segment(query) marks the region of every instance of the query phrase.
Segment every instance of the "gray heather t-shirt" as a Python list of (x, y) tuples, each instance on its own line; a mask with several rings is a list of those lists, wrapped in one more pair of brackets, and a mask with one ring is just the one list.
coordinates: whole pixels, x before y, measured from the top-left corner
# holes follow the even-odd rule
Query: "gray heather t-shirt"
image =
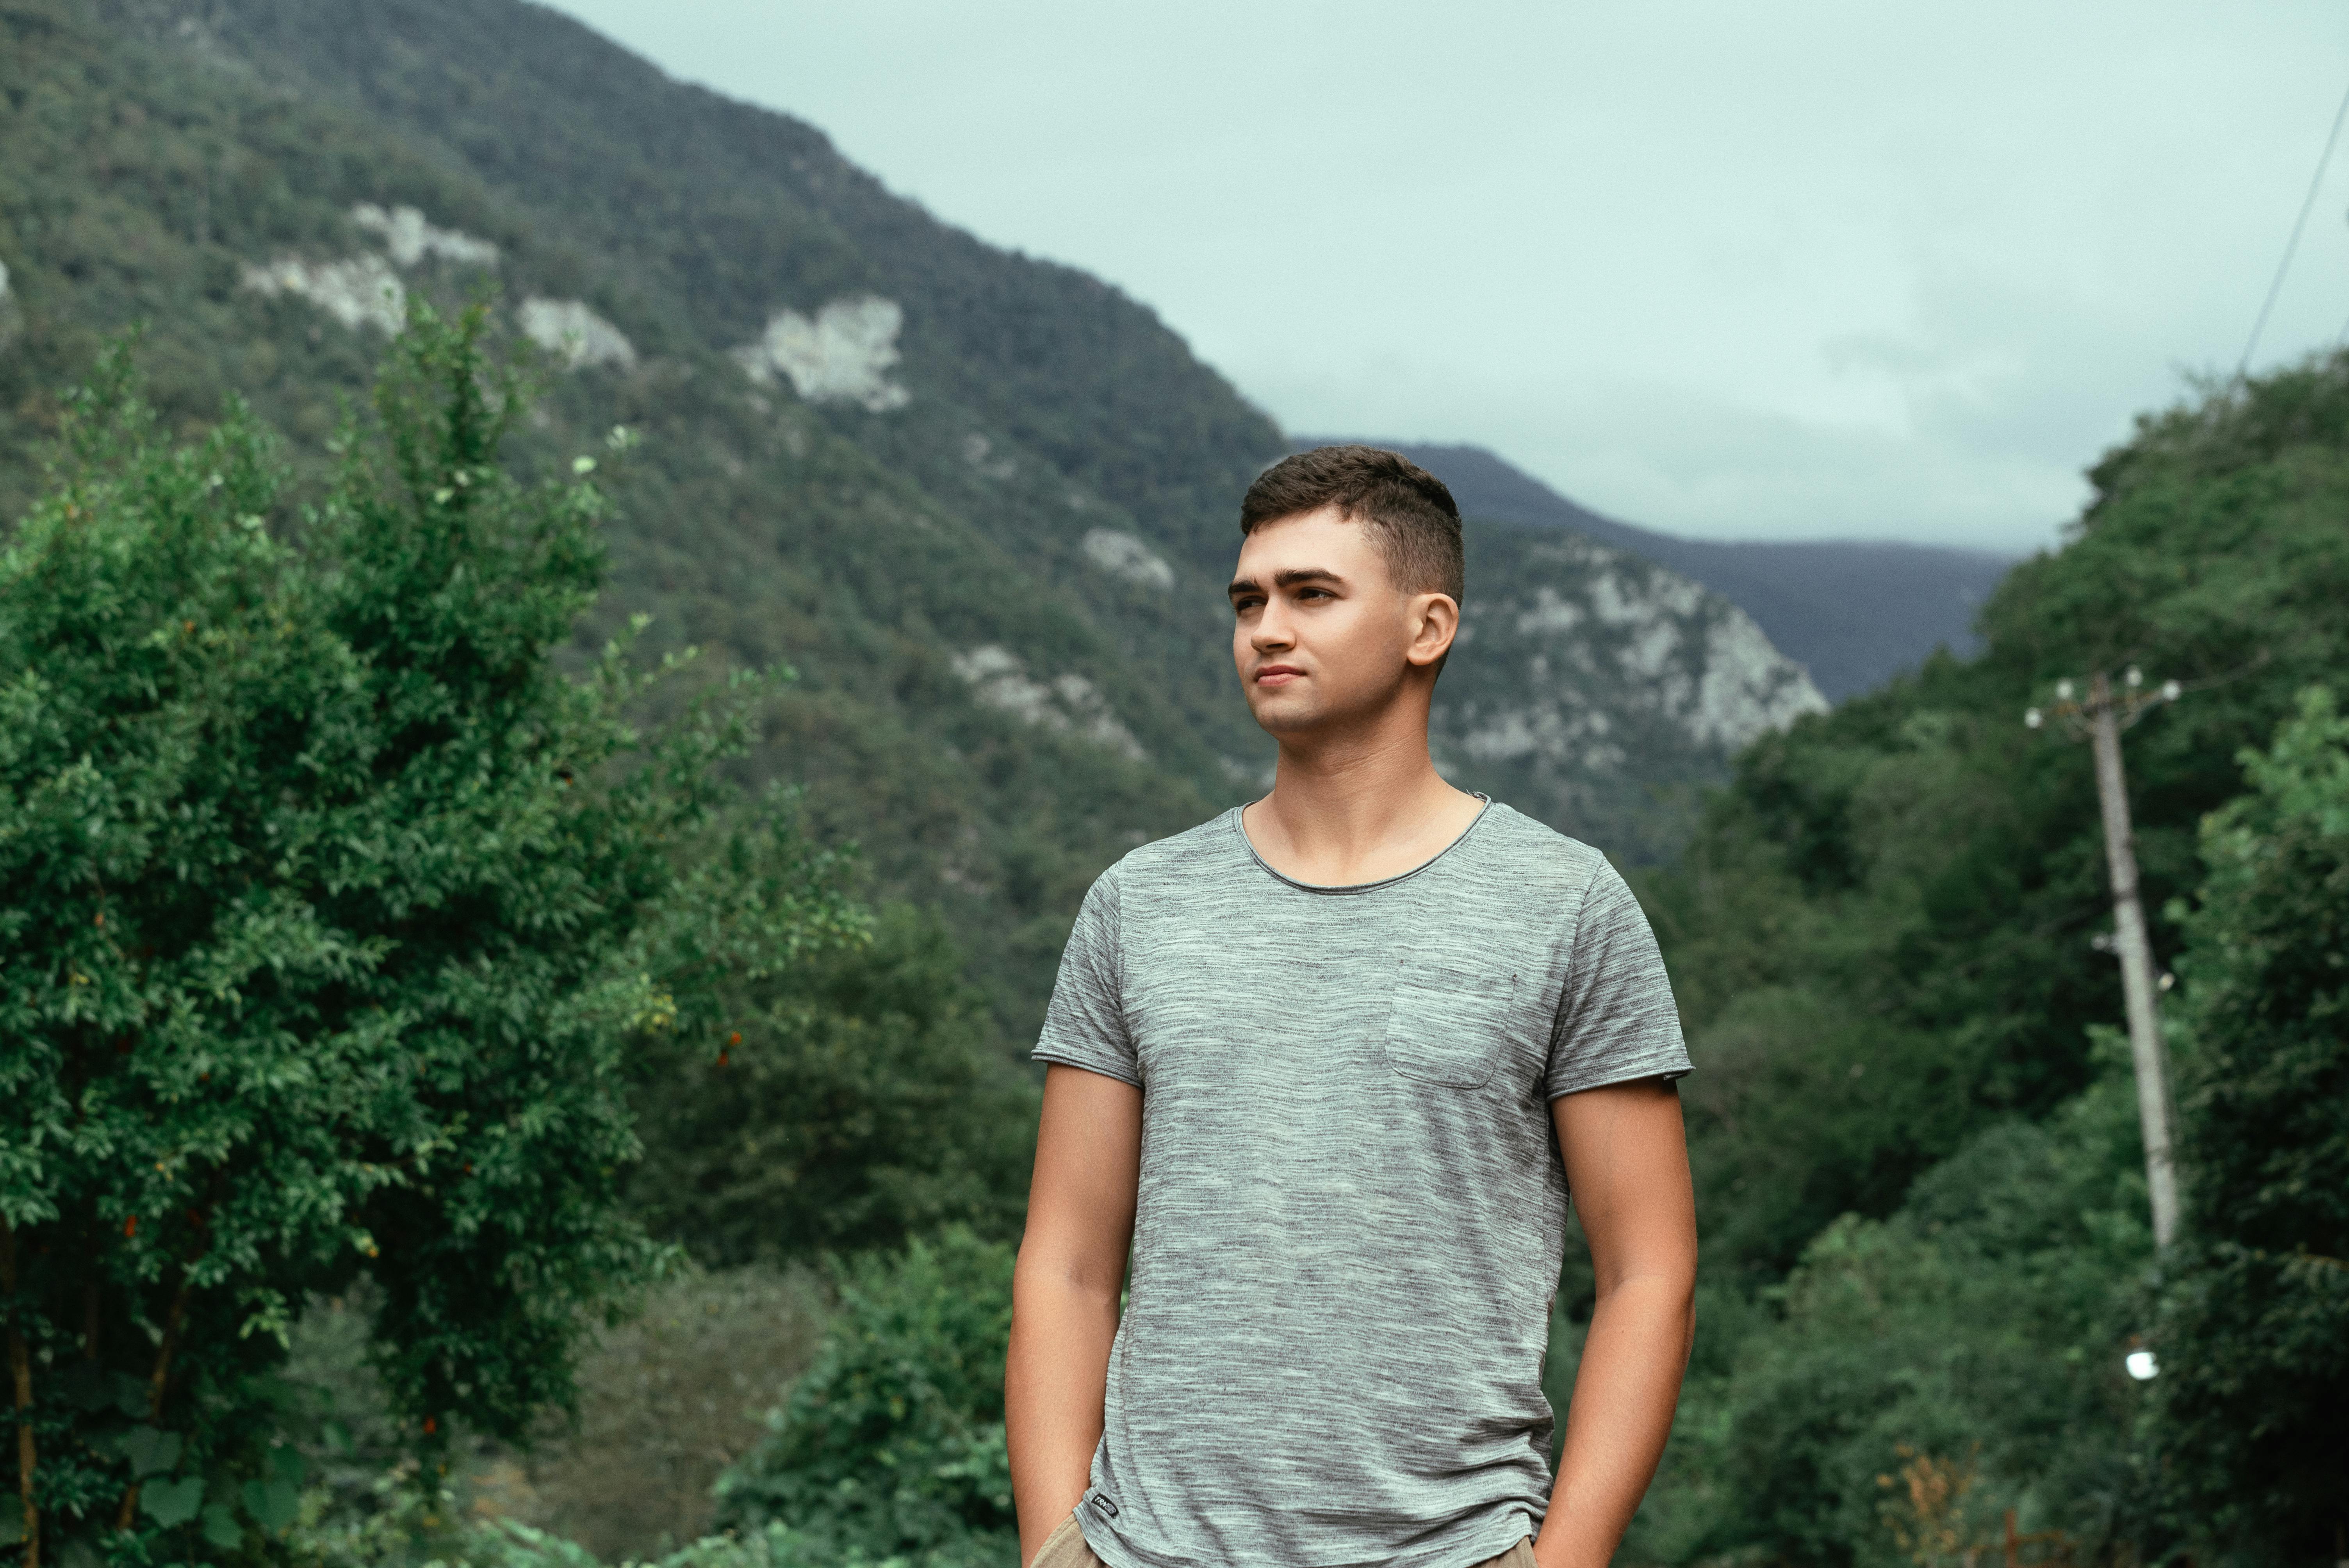
[(1547, 1102), (1572, 1091), (1689, 1068), (1675, 1008), (1653, 935), (1625, 884), (1597, 851), (1495, 803), (1457, 841), (1420, 869), (1377, 883), (1319, 888), (1282, 877), (1254, 853), (1237, 811), (1133, 851), (1101, 877), (1083, 901), (1035, 1056), (1133, 1082), (1144, 1091), (1138, 1211), (1128, 1299), (1108, 1367), (1106, 1425), (1077, 1520), (1109, 1568), (1467, 1568), (1537, 1532), (1547, 1505), (1552, 1415), (1540, 1383), (1568, 1200)]

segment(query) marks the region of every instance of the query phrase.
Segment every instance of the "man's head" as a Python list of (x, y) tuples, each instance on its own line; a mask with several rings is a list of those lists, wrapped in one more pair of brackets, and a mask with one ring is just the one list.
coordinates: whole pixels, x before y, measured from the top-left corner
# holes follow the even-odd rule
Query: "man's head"
[(1237, 620), (1233, 653), (1249, 703), (1260, 724), (1278, 734), (1308, 731), (1376, 715), (1411, 695), (1422, 710), (1457, 629), (1464, 571), (1457, 506), (1440, 480), (1396, 453), (1358, 445), (1322, 448), (1287, 458), (1260, 475), (1243, 500), (1241, 523), (1245, 538), (1231, 592)]

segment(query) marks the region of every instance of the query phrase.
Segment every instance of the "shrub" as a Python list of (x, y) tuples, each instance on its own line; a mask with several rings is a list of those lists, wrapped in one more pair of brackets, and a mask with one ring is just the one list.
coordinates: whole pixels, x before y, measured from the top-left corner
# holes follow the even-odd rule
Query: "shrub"
[(1012, 1250), (955, 1228), (930, 1243), (916, 1241), (899, 1255), (860, 1259), (840, 1270), (841, 1307), (812, 1368), (772, 1418), (765, 1439), (719, 1482), (719, 1522), (745, 1532), (778, 1523), (790, 1528), (800, 1562), (844, 1564), (892, 1557), (936, 1568), (1016, 1563), (1018, 1548), (1003, 1425), (1002, 1370), (1009, 1327)]

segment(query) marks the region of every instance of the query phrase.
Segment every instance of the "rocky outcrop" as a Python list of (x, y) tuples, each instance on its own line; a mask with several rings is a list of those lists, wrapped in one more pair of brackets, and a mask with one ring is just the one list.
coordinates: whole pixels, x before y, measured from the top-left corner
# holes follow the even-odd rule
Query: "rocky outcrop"
[(369, 325), (388, 335), (398, 331), (405, 321), (406, 288), (394, 268), (411, 269), (429, 258), (469, 266), (495, 267), (500, 253), (495, 242), (431, 223), (413, 206), (384, 207), (362, 201), (349, 211), (352, 224), (382, 238), (384, 253), (368, 253), (321, 261), (284, 254), (265, 263), (244, 265), (242, 279), (243, 288), (268, 296), (291, 295), (307, 300), (349, 330)]
[(336, 260), (313, 262), (290, 255), (262, 265), (246, 265), (242, 275), (243, 287), (268, 297), (286, 294), (305, 299), (348, 329), (371, 326), (388, 335), (398, 332), (404, 321), (406, 289), (398, 275), (381, 255), (363, 254)]
[(899, 361), (896, 339), (903, 324), (903, 311), (895, 302), (868, 295), (833, 300), (811, 316), (788, 309), (774, 312), (759, 339), (732, 352), (752, 380), (768, 385), (781, 373), (802, 398), (811, 402), (849, 401), (876, 414), (901, 407), (910, 401), (910, 393), (885, 373)]
[(576, 370), (595, 366), (610, 366), (624, 369), (635, 366), (638, 356), (629, 340), (615, 326), (578, 300), (559, 300), (533, 296), (524, 299), (516, 315), (523, 333), (554, 357), (566, 369)]
[(970, 685), (978, 700), (1044, 728), (1076, 734), (1137, 761), (1146, 760), (1144, 750), (1090, 680), (1072, 672), (1060, 675), (1048, 683), (1032, 678), (1021, 659), (1000, 645), (988, 645), (952, 655), (950, 663), (957, 675)]
[(492, 242), (430, 223), (417, 207), (402, 205), (387, 210), (375, 203), (363, 202), (354, 205), (349, 215), (355, 225), (379, 234), (391, 262), (404, 269), (412, 268), (429, 256), (463, 264), (494, 267), (499, 260), (499, 247)]
[(1461, 636), (1438, 687), (1431, 730), (1440, 764), (1454, 778), (1478, 779), (1554, 822), (1607, 824), (1619, 843), (1632, 837), (1633, 794), (1652, 786), (1701, 785), (1723, 778), (1731, 755), (1754, 738), (1828, 707), (1803, 667), (1776, 650), (1744, 610), (1666, 568), (1563, 531), (1476, 527), (1468, 539), (1471, 577)]
[(1163, 592), (1173, 589), (1175, 579), (1172, 565), (1133, 533), (1096, 527), (1084, 535), (1081, 543), (1085, 557), (1095, 566), (1109, 574)]

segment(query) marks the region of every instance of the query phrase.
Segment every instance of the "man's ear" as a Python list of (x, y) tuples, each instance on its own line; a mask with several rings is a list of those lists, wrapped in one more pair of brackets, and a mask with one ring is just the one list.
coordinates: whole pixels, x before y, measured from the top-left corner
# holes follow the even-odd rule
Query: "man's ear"
[(1447, 594), (1438, 593), (1415, 595), (1412, 601), (1412, 612), (1414, 618), (1413, 635), (1406, 650), (1406, 661), (1416, 667), (1439, 666), (1452, 646), (1459, 628), (1460, 610), (1456, 601)]

